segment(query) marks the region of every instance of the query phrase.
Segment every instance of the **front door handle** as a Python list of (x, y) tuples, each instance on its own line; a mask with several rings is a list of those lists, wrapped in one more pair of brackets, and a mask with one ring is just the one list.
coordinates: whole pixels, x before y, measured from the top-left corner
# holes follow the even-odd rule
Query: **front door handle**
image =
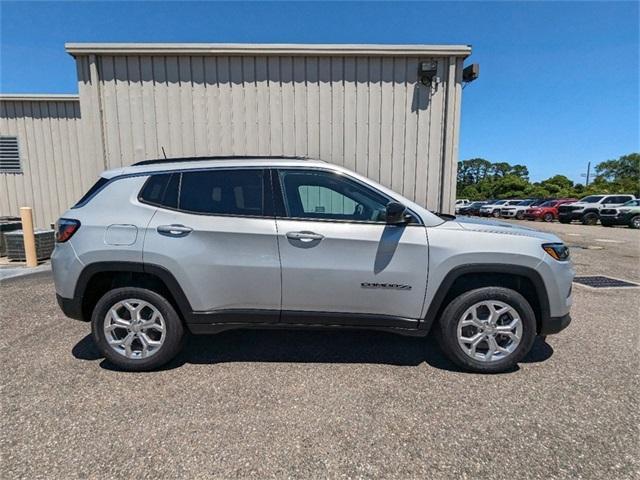
[(161, 225), (157, 227), (157, 232), (163, 235), (173, 237), (185, 237), (194, 230), (190, 227), (178, 224), (173, 224), (171, 225)]
[(297, 240), (304, 242), (309, 242), (322, 240), (325, 237), (322, 235), (314, 232), (306, 231), (300, 231), (298, 232), (290, 232), (286, 233), (286, 237), (290, 239)]

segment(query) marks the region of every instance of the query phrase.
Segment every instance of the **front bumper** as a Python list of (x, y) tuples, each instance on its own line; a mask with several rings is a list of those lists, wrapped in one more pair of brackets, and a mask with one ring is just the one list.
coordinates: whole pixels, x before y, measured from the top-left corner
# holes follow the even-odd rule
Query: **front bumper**
[(559, 212), (558, 217), (559, 219), (564, 220), (580, 220), (582, 217), (584, 212), (581, 210), (582, 211), (563, 212)]
[(544, 336), (558, 333), (568, 327), (571, 322), (571, 318), (570, 314), (566, 314), (566, 315), (558, 317), (549, 317), (545, 319), (541, 319), (540, 328), (538, 333), (540, 336)]
[(628, 224), (634, 214), (629, 212), (625, 213), (619, 213), (615, 215), (601, 215), (600, 219), (602, 224), (602, 222), (607, 223), (614, 225), (624, 225)]
[(515, 210), (501, 210), (501, 216), (505, 218), (512, 218), (516, 217), (517, 213), (517, 211)]

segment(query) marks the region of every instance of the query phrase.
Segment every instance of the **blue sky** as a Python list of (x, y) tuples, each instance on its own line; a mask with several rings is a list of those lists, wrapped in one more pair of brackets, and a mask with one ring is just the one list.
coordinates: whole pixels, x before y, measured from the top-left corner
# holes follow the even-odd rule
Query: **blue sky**
[(535, 181), (560, 173), (578, 181), (589, 160), (593, 163), (639, 150), (639, 2), (480, 2), (344, 3), (330, 2), (286, 3), (84, 2), (0, 2), (0, 93), (76, 93), (75, 63), (64, 51), (64, 42), (274, 42), (319, 43), (450, 43), (473, 45), (473, 54), (468, 61), (481, 63), (481, 78), (464, 89), (460, 151), (460, 159), (476, 157), (527, 165)]

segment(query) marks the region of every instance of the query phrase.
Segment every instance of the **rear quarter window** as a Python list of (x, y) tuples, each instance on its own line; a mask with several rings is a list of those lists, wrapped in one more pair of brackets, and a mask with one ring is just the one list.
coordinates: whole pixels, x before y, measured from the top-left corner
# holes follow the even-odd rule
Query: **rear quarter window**
[(72, 208), (77, 208), (81, 207), (87, 203), (88, 203), (91, 198), (104, 186), (109, 182), (109, 179), (102, 177), (100, 177), (96, 183), (88, 190)]
[(178, 198), (180, 182), (180, 173), (153, 174), (147, 181), (143, 187), (138, 197), (141, 202), (154, 205), (175, 209), (178, 205)]

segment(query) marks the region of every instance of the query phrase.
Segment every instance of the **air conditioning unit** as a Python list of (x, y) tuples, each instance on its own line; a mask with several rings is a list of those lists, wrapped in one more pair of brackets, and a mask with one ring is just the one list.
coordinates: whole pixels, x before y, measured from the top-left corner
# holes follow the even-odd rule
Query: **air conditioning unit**
[[(44, 260), (50, 258), (55, 245), (55, 235), (54, 230), (47, 230), (39, 229), (34, 232), (36, 248), (36, 255), (38, 261)], [(24, 246), (23, 230), (17, 230), (5, 233), (7, 248), (7, 256), (10, 261), (26, 261), (26, 256)]]
[(7, 251), (5, 233), (12, 231), (19, 230), (22, 228), (21, 220), (19, 217), (3, 216), (0, 219), (0, 257), (7, 256)]

